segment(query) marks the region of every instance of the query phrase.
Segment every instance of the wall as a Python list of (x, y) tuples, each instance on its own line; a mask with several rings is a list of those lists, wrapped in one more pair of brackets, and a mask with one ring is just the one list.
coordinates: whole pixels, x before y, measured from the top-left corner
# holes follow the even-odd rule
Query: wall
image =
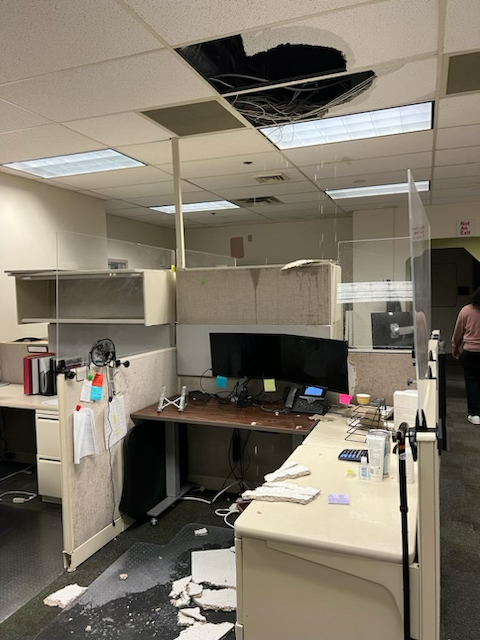
[(0, 340), (9, 340), (29, 335), (45, 336), (47, 332), (46, 325), (18, 325), (16, 318), (15, 285), (14, 279), (5, 275), (4, 270), (25, 269), (51, 269), (56, 267), (56, 235), (58, 231), (67, 231), (102, 236), (106, 236), (106, 224), (103, 200), (71, 191), (50, 186), (39, 181), (21, 178), (1, 173), (0, 180)]
[[(353, 211), (353, 239), (361, 239), (399, 237), (409, 236), (408, 215), (408, 208), (405, 206), (380, 209)], [(480, 237), (480, 202), (465, 203), (426, 205), (425, 209), (430, 222), (432, 239), (447, 238), (455, 238), (457, 234), (457, 221), (463, 219), (475, 220), (475, 234)]]
[(140, 243), (146, 245), (175, 249), (175, 234), (174, 230), (129, 219), (117, 216), (106, 215), (107, 234), (108, 238), (128, 242)]
[[(230, 255), (230, 238), (239, 236), (243, 237), (245, 254), (244, 259), (237, 259), (237, 264), (282, 264), (302, 258), (314, 258), (337, 259), (337, 242), (352, 239), (352, 218), (340, 218), (282, 223), (246, 225), (186, 230), (186, 245), (187, 249)], [(248, 241), (248, 235), (253, 239)]]

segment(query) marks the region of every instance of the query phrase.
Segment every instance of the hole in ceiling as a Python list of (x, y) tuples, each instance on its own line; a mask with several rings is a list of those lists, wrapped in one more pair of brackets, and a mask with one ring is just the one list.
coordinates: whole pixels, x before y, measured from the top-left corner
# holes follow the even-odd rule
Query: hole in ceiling
[[(232, 94), (225, 97), (246, 119), (256, 126), (269, 126), (323, 117), (330, 107), (347, 102), (371, 86), (375, 76), (373, 70), (331, 78), (308, 80), (314, 77), (345, 72), (347, 65), (345, 57), (341, 51), (332, 47), (303, 44), (280, 44), (267, 50), (247, 56), (241, 34), (230, 37), (183, 47), (176, 50), (221, 94)], [(305, 80), (305, 82), (286, 87), (270, 88), (275, 84)], [(246, 94), (238, 93), (246, 90), (254, 90)]]

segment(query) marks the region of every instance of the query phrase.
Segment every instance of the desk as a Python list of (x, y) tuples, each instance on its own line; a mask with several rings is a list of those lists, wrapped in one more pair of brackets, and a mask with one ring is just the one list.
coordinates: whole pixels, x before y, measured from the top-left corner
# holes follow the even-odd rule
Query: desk
[[(399, 506), (399, 487), (397, 479), (397, 457), (392, 455), (391, 476), (380, 483), (365, 483), (347, 476), (347, 469), (358, 467), (353, 463), (339, 461), (337, 457), (343, 448), (355, 448), (353, 444), (344, 442), (347, 428), (345, 417), (333, 416), (332, 422), (321, 421), (289, 459), (309, 467), (311, 475), (291, 481), (301, 486), (321, 488), (320, 496), (307, 505), (255, 501), (240, 515), (235, 524), (237, 559), (237, 595), (238, 601), (237, 638), (252, 640), (262, 638), (316, 640), (320, 636), (326, 640), (354, 638), (358, 640), (384, 639), (401, 640), (403, 636), (401, 520)], [(418, 585), (418, 568), (415, 563), (418, 487), (417, 483), (408, 485), (409, 517), (409, 546), (411, 569), (412, 637), (418, 638), (418, 603), (415, 598)], [(347, 493), (352, 501), (349, 506), (328, 504), (328, 493)]]
[(61, 465), (60, 442), (60, 428), (58, 416), (58, 404), (54, 405), (49, 402), (57, 398), (38, 395), (24, 395), (23, 384), (10, 384), (0, 388), (0, 409), (5, 408), (30, 410), (35, 412), (36, 448), (38, 491), (43, 500), (57, 502), (61, 500)]
[(157, 412), (157, 403), (131, 414), (133, 421), (153, 420), (163, 422), (165, 426), (166, 470), (166, 489), (167, 497), (149, 511), (147, 515), (151, 518), (152, 524), (156, 524), (156, 520), (160, 514), (173, 504), (190, 489), (190, 485), (181, 486), (180, 473), (180, 450), (178, 424), (213, 426), (232, 429), (241, 429), (277, 433), (290, 434), (292, 438), (292, 448), (298, 446), (302, 441), (314, 428), (315, 422), (309, 419), (309, 415), (293, 413), (287, 414), (281, 413), (277, 416), (273, 413), (268, 413), (257, 407), (251, 407), (242, 409), (232, 405), (220, 405), (212, 399), (209, 403), (197, 402), (190, 402), (182, 413), (177, 408), (170, 406), (164, 409), (161, 413)]

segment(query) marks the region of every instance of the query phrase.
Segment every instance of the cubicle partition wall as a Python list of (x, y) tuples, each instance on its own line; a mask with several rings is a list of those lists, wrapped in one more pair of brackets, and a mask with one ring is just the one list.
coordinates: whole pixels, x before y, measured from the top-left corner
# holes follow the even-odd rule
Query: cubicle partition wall
[[(126, 528), (133, 521), (119, 513), (119, 506), (122, 492), (123, 474), (123, 439), (108, 450), (106, 446), (105, 427), (105, 415), (108, 404), (106, 382), (103, 391), (103, 399), (92, 403), (83, 403), (80, 398), (86, 368), (80, 368), (75, 371), (76, 379), (70, 380), (59, 374), (58, 383), (59, 413), (61, 428), (62, 490), (62, 513), (64, 537), (64, 560), (66, 568), (71, 571)], [(121, 393), (124, 401), (128, 429), (133, 426), (129, 417), (131, 413), (157, 401), (162, 385), (166, 385), (168, 394), (177, 393), (176, 348), (169, 348), (129, 357), (130, 367), (119, 367), (115, 382), (117, 393)], [(92, 409), (95, 416), (95, 430), (99, 453), (81, 459), (79, 464), (74, 464), (73, 420), (78, 406)]]

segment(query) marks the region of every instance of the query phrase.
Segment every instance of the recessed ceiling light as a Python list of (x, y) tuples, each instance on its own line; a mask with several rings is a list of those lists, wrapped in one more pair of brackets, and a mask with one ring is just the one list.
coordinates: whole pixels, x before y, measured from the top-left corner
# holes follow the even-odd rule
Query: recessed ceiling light
[[(357, 187), (341, 189), (326, 190), (326, 192), (333, 200), (341, 199), (365, 197), (408, 193), (409, 187), (408, 183), (393, 183), (395, 184), (373, 185), (374, 186)], [(417, 191), (429, 191), (430, 183), (428, 180), (415, 182)]]
[[(239, 208), (239, 206), (223, 199), (218, 201), (214, 201), (184, 204), (182, 206), (183, 212), (214, 211), (226, 209), (230, 209)], [(153, 206), (148, 208), (168, 214), (175, 214), (175, 205), (169, 205), (167, 206)]]
[(287, 149), (377, 137), (432, 129), (433, 102), (423, 103), (348, 115), (320, 119), (274, 127), (261, 128), (260, 131), (280, 149)]
[(51, 178), (107, 171), (141, 166), (145, 166), (143, 163), (111, 149), (106, 149), (97, 151), (52, 157), (34, 160), (9, 163), (2, 166), (20, 171), (45, 178)]

